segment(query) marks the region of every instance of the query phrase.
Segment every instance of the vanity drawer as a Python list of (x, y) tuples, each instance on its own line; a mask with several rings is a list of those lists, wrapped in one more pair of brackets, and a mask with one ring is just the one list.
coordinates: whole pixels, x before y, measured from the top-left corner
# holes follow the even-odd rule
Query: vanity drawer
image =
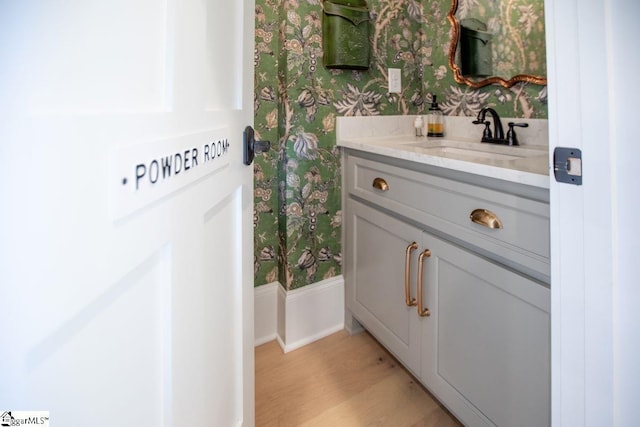
[[(509, 260), (539, 273), (544, 280), (549, 277), (549, 204), (514, 194), (395, 166), (347, 154), (345, 177), (348, 194), (398, 214), (437, 232), (448, 235), (464, 245), (471, 244), (477, 250), (495, 255), (502, 260)], [(471, 214), (479, 209), (477, 221), (491, 220), (493, 214), (503, 228), (489, 228), (490, 222), (484, 225), (471, 221)]]

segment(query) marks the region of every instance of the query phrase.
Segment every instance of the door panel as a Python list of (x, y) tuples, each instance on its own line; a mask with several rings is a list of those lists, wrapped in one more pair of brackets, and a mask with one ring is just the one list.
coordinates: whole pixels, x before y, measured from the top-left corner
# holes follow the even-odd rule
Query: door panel
[[(27, 391), (29, 400), (69, 414), (51, 414), (58, 419), (92, 418), (96, 415), (113, 411), (131, 414), (128, 422), (141, 424), (166, 425), (168, 410), (165, 403), (170, 396), (171, 364), (171, 326), (170, 251), (168, 247), (163, 247), (151, 257), (145, 260), (106, 291), (44, 336), (29, 348), (24, 361), (24, 372), (19, 373), (18, 381), (28, 380)], [(69, 408), (69, 393), (82, 396), (77, 399), (83, 406)], [(133, 402), (140, 402), (139, 396), (146, 396), (146, 404), (138, 406), (131, 412)], [(119, 391), (104, 398), (105, 384)]]
[[(209, 371), (208, 378), (200, 377), (205, 387), (203, 395), (203, 408), (209, 411), (212, 419), (217, 419), (221, 425), (236, 425), (242, 418), (242, 407), (238, 405), (242, 398), (242, 349), (240, 337), (242, 333), (242, 303), (241, 298), (242, 290), (239, 286), (241, 275), (241, 255), (242, 214), (241, 191), (236, 191), (204, 215), (204, 238), (203, 262), (205, 271), (203, 310), (206, 315), (203, 340), (206, 344), (203, 360), (203, 372)], [(224, 328), (212, 328), (208, 325), (228, 325)], [(207, 369), (213, 359), (217, 363)], [(222, 247), (218, 242), (228, 242)], [(228, 384), (223, 389), (219, 384)]]
[(167, 79), (170, 75), (172, 49), (167, 39), (174, 17), (169, 5), (172, 1), (137, 0), (135, 6), (125, 0), (118, 0), (106, 3), (98, 0), (84, 1), (80, 4), (68, 1), (59, 0), (40, 4), (18, 18), (26, 30), (38, 28), (37, 32), (29, 37), (29, 49), (37, 50), (37, 54), (30, 58), (21, 58), (29, 64), (24, 70), (31, 74), (31, 82), (35, 84), (31, 93), (31, 107), (39, 111), (97, 113), (130, 111), (145, 112), (165, 110)]
[[(208, 61), (206, 71), (206, 105), (208, 110), (216, 110), (228, 108), (240, 108), (242, 97), (242, 77), (246, 70), (242, 63), (242, 39), (229, 39), (226, 32), (229, 25), (242, 25), (242, 15), (243, 11), (240, 2), (221, 2), (213, 3), (207, 3), (206, 49)], [(246, 87), (248, 92), (252, 92), (253, 85)], [(221, 39), (225, 43), (218, 43)], [(229, 73), (229, 69), (234, 71)]]
[[(2, 2), (0, 12), (0, 66), (0, 110), (5, 115), (0, 126), (0, 198), (0, 299), (5, 304), (0, 336), (12, 345), (0, 348), (0, 365), (7, 374), (0, 388), (0, 410), (49, 410), (52, 425), (112, 425), (115, 416), (127, 425), (253, 425), (253, 371), (252, 258), (243, 255), (252, 252), (252, 168), (242, 165), (242, 130), (253, 121), (251, 91), (241, 90), (252, 85), (253, 2), (206, 0), (111, 2), (58, 0), (46, 5), (34, 1)], [(202, 148), (212, 135), (229, 140), (228, 151), (220, 166), (199, 174), (197, 167), (167, 179), (135, 188), (113, 164), (130, 166), (128, 174), (155, 155), (179, 152), (185, 139)], [(126, 191), (137, 201), (115, 215), (113, 191)], [(209, 74), (215, 62), (217, 75)]]

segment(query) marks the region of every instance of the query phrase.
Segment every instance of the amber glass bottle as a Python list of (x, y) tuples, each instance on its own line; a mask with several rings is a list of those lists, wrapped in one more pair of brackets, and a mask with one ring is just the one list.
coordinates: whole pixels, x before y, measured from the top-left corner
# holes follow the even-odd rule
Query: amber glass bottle
[(433, 95), (432, 100), (431, 106), (428, 113), (427, 120), (427, 137), (444, 137), (444, 115), (442, 110), (438, 107), (437, 100), (435, 95)]

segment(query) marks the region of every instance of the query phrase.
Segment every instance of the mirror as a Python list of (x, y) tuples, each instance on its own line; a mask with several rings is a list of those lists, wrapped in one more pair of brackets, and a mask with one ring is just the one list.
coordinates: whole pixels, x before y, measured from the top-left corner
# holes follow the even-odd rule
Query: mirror
[(452, 0), (452, 5), (448, 15), (452, 28), (452, 40), (449, 51), (449, 65), (454, 74), (456, 82), (477, 88), (492, 84), (497, 84), (508, 88), (519, 82), (525, 82), (546, 85), (546, 52), (544, 18), (544, 0)]

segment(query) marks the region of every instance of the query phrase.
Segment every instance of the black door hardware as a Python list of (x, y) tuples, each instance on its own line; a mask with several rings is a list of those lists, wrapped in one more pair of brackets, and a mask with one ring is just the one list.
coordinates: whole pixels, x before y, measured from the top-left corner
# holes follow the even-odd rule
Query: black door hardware
[(270, 147), (270, 141), (255, 141), (255, 134), (254, 130), (251, 126), (247, 126), (243, 133), (243, 162), (245, 165), (249, 165), (253, 162), (255, 155), (261, 153), (269, 151)]

